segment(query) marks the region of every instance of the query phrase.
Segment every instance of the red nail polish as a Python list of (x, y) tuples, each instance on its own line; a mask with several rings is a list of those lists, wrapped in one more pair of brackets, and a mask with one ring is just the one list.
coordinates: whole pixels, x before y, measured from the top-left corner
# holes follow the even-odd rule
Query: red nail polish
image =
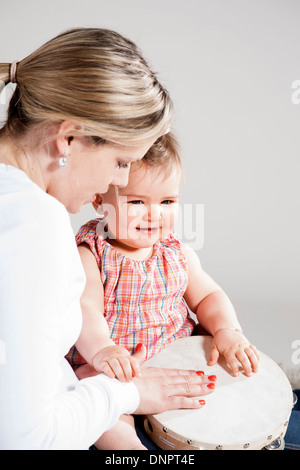
[(213, 383), (209, 383), (207, 386), (208, 388), (213, 389), (215, 388), (215, 384)]
[(206, 404), (205, 400), (199, 400), (200, 405), (202, 405), (202, 406)]
[(203, 376), (204, 374), (204, 372), (202, 371), (196, 371), (196, 374), (199, 376)]
[(210, 375), (212, 376), (208, 376), (208, 379), (211, 381), (216, 381), (217, 379), (216, 375)]
[(136, 347), (136, 352), (140, 351), (142, 349), (143, 345), (142, 343), (138, 343)]

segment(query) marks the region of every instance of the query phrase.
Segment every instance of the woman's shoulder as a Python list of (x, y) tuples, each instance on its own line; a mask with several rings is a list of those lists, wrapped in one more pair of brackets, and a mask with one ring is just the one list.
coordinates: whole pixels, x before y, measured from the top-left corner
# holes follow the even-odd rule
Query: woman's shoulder
[(51, 196), (44, 191), (36, 184), (22, 171), (16, 168), (4, 165), (0, 165), (0, 205), (2, 218), (10, 225), (27, 225), (29, 230), (32, 229), (46, 230), (50, 225), (53, 229), (53, 225), (62, 224), (70, 225), (70, 219), (66, 209), (57, 199)]
[(4, 241), (1, 248), (6, 250), (7, 259), (10, 259), (10, 255), (17, 259), (19, 263), (31, 254), (38, 257), (41, 263), (46, 265), (46, 260), (54, 262), (61, 260), (72, 260), (77, 253), (74, 235), (69, 215), (64, 205), (55, 198), (49, 195), (18, 170), (4, 170), (9, 174), (4, 177), (0, 168), (0, 239)]

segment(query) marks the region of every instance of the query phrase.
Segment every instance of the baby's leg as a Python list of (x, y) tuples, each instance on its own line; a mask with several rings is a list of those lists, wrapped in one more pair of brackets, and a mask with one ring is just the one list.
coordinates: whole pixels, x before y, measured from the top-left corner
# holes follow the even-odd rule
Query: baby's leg
[[(103, 434), (94, 445), (98, 450), (147, 450), (146, 446), (143, 446), (135, 431), (134, 418), (129, 415), (122, 415), (114, 427), (104, 433)], [(79, 380), (99, 374), (91, 365), (87, 364), (77, 368), (76, 373)]]
[(122, 415), (116, 425), (108, 431), (103, 434), (94, 445), (97, 449), (102, 450), (148, 450), (141, 442), (136, 433), (134, 424), (134, 420), (132, 416), (128, 415)]

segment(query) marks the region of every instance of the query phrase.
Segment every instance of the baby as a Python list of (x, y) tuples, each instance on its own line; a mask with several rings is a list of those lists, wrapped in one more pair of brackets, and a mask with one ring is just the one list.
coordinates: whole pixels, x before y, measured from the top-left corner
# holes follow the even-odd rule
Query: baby
[[(234, 376), (238, 375), (240, 364), (248, 377), (258, 369), (259, 354), (243, 334), (234, 309), (226, 294), (202, 268), (197, 254), (188, 246), (180, 241), (173, 232), (179, 205), (179, 194), (182, 171), (177, 142), (170, 132), (159, 139), (141, 161), (132, 164), (127, 187), (121, 188), (110, 187), (107, 193), (98, 197), (94, 204), (101, 217), (89, 222), (82, 227), (76, 237), (87, 278), (86, 288), (82, 297), (83, 329), (75, 347), (68, 353), (68, 358), (80, 379), (101, 372), (112, 378), (127, 382), (140, 373), (140, 365), (133, 353), (138, 350), (147, 360), (175, 340), (192, 334), (195, 324), (188, 312), (188, 308), (195, 313), (198, 321), (213, 337), (209, 365), (216, 364), (220, 354), (224, 356)], [(144, 449), (135, 432), (131, 416), (123, 416), (112, 430), (106, 432), (95, 445), (98, 449)], [(200, 371), (203, 376), (203, 395), (213, 392), (216, 376), (206, 376)]]

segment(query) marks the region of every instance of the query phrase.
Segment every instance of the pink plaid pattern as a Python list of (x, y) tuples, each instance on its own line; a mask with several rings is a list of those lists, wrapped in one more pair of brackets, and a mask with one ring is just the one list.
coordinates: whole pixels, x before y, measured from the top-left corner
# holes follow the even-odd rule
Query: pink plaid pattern
[[(136, 261), (124, 256), (105, 240), (105, 233), (99, 219), (94, 219), (81, 227), (76, 237), (77, 245), (87, 243), (96, 259), (104, 288), (105, 304), (105, 316), (112, 338), (115, 343), (124, 347), (132, 354), (137, 344), (142, 342), (147, 348), (147, 360), (160, 351), (168, 344), (179, 338), (191, 335), (195, 324), (189, 316), (183, 296), (187, 286), (187, 262), (179, 241), (173, 233), (155, 244), (151, 258), (144, 261)], [(86, 363), (74, 346), (66, 357), (74, 367)]]

